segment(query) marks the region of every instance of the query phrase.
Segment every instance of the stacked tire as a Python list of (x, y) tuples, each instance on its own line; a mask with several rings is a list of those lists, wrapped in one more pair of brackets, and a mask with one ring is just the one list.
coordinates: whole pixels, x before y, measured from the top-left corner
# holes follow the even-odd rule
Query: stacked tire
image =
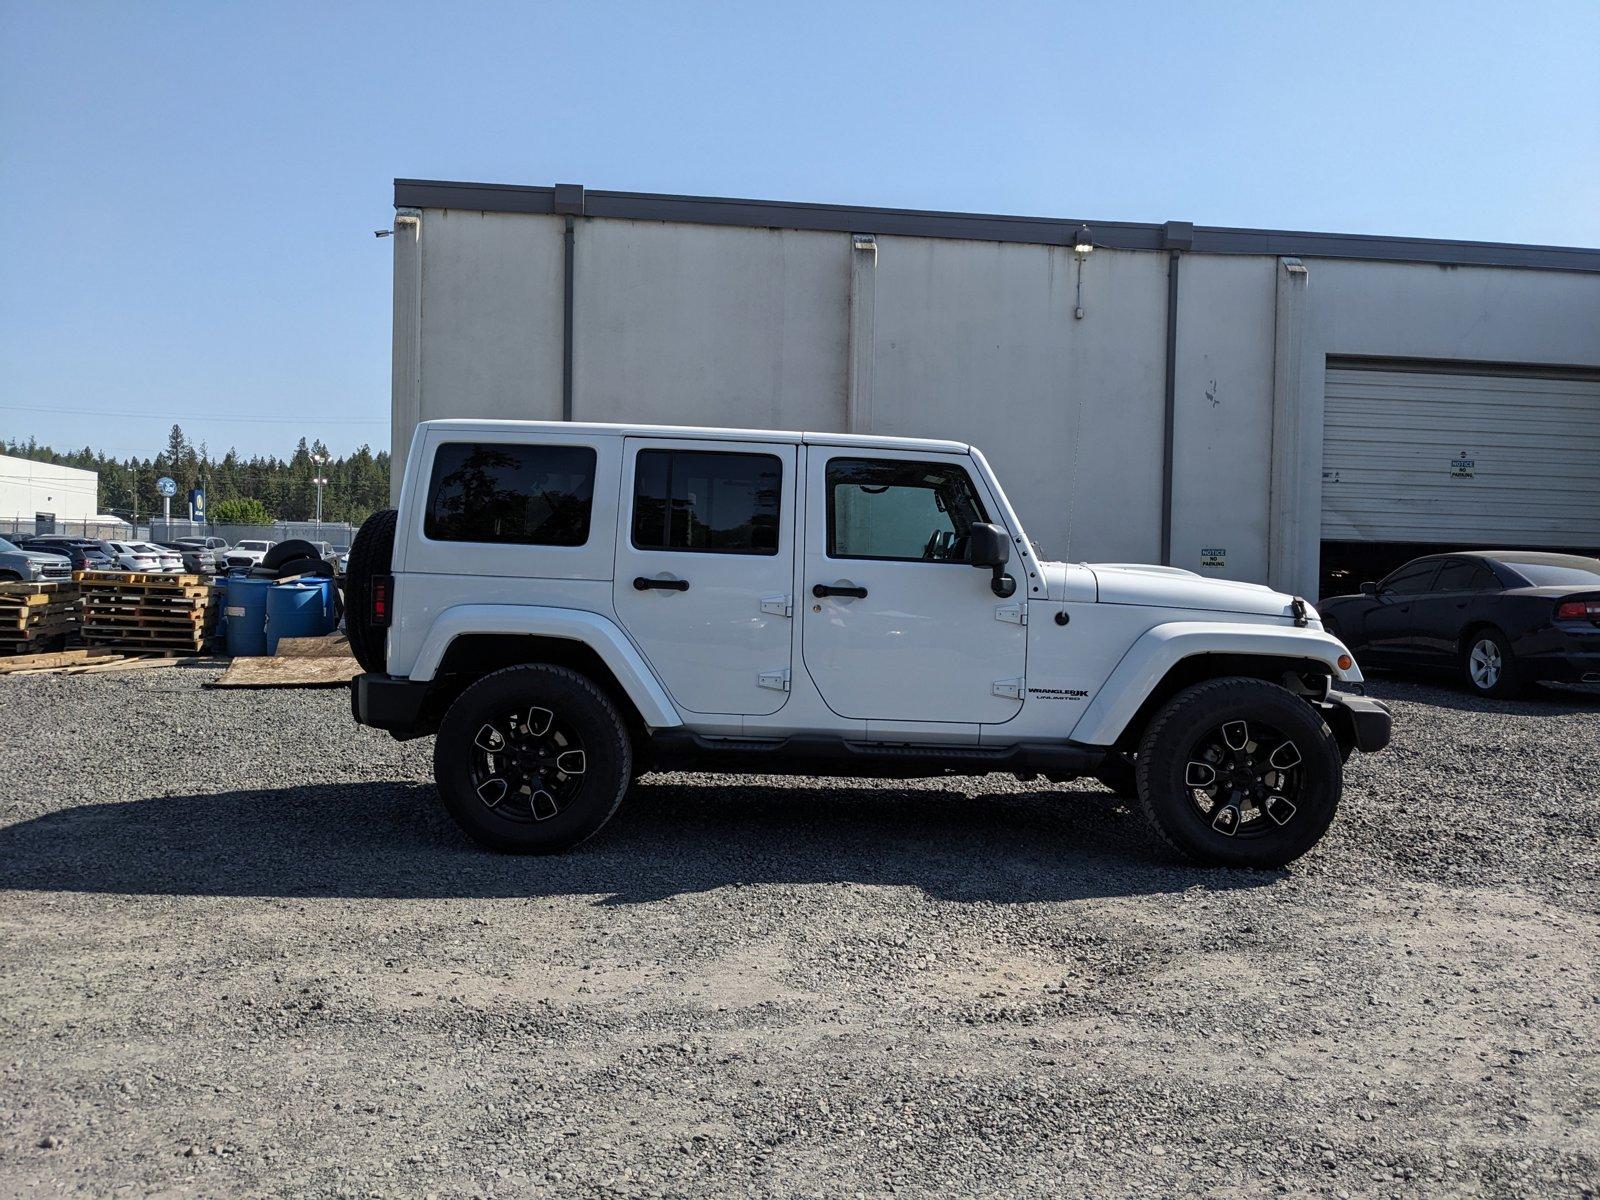
[(382, 674), (386, 665), (386, 630), (371, 623), (373, 577), (391, 574), (397, 519), (396, 510), (383, 510), (372, 515), (361, 525), (351, 546), (346, 577), (346, 629), (352, 652), (365, 672)]
[(312, 542), (301, 539), (290, 539), (275, 544), (266, 553), (256, 573), (279, 579), (301, 576), (332, 578), (336, 575), (336, 568), (324, 558)]

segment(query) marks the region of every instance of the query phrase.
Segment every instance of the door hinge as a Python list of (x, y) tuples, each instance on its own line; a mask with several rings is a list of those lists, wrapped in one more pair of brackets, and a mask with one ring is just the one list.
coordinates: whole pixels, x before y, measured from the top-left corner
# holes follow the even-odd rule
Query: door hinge
[(1022, 603), (995, 606), (995, 620), (1027, 626), (1027, 612), (1026, 605)]
[(758, 674), (758, 686), (765, 688), (786, 692), (790, 691), (790, 670), (786, 668), (778, 671), (763, 672)]
[(792, 594), (762, 596), (760, 603), (760, 609), (762, 613), (792, 617)]
[(992, 695), (1009, 698), (1021, 698), (1024, 690), (1024, 677), (1014, 677), (995, 681), (992, 685)]

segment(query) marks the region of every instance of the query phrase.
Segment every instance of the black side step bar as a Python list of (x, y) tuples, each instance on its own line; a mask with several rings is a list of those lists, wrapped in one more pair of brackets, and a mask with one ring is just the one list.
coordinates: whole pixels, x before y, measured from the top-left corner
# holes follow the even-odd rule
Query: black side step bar
[(1106, 748), (1062, 743), (1024, 743), (1003, 747), (961, 746), (871, 742), (819, 735), (800, 735), (782, 738), (711, 737), (675, 729), (653, 732), (647, 749), (652, 769), (791, 775), (854, 775), (908, 778), (985, 773), (995, 771), (1056, 777), (1074, 777), (1095, 772), (1107, 754)]

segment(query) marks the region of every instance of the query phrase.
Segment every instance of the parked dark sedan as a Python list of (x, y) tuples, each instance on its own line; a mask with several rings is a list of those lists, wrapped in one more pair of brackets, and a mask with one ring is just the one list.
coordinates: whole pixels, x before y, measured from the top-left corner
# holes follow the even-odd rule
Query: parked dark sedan
[(116, 570), (116, 562), (103, 552), (96, 541), (62, 535), (41, 535), (19, 542), (21, 548), (36, 552), (58, 554), (69, 558), (73, 570)]
[(1452, 670), (1477, 694), (1509, 697), (1533, 681), (1600, 683), (1600, 558), (1529, 551), (1480, 551), (1433, 555), (1410, 561), (1377, 583), (1362, 583), (1360, 594), (1326, 598), (1318, 606), (1326, 626), (1350, 647), (1364, 666)]

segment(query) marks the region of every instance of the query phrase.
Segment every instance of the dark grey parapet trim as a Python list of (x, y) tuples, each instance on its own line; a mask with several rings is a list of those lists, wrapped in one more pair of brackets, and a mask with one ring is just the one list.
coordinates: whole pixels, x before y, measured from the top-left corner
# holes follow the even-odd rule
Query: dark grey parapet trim
[[(1098, 245), (1111, 249), (1158, 250), (1169, 248), (1163, 233), (1172, 225), (1011, 216), (640, 193), (584, 190), (585, 216), (734, 226), (1059, 245), (1070, 244), (1077, 227), (1087, 223)], [(1600, 272), (1600, 249), (1194, 226), (1191, 253), (1244, 254)], [(555, 188), (399, 179), (395, 181), (395, 206), (511, 213), (554, 214)]]

